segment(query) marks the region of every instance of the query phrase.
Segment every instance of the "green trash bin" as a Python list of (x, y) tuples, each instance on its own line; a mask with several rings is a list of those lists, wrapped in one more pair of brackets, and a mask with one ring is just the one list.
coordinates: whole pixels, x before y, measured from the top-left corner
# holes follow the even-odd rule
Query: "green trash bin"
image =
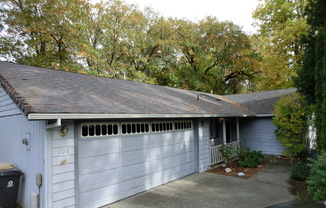
[(16, 168), (11, 168), (13, 169), (1, 170), (0, 171), (0, 208), (16, 208), (17, 203), (17, 199), (19, 186), (19, 182), (20, 178), (23, 174), (20, 170)]

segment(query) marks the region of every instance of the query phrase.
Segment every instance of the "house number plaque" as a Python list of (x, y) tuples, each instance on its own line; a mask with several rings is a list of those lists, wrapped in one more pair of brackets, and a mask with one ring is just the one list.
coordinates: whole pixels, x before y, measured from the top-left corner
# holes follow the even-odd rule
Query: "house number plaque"
[(70, 153), (70, 148), (68, 147), (66, 148), (59, 148), (59, 153), (58, 151), (59, 155), (69, 155)]

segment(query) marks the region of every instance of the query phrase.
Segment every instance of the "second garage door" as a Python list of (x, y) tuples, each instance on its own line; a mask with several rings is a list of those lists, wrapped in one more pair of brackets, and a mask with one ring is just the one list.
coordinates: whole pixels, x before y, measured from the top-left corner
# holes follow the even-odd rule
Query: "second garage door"
[(80, 207), (98, 207), (138, 193), (193, 173), (195, 168), (194, 161), (194, 134), (192, 121), (188, 121), (141, 122), (108, 123), (94, 124), (82, 124), (82, 131), (78, 146), (78, 187)]

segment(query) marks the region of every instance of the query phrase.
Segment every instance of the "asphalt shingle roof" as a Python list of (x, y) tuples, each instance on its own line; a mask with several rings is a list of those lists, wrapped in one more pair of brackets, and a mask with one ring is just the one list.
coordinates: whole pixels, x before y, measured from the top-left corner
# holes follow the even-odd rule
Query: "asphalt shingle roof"
[(153, 114), (197, 115), (210, 114), (215, 114), (226, 116), (239, 116), (252, 113), (244, 109), (239, 107), (222, 99), (218, 100), (221, 97), (193, 91), (128, 81), (101, 77), (42, 68), (4, 62), (0, 62), (0, 84), (13, 100), (26, 115), (31, 113), (36, 114), (142, 114), (146, 115)]
[(0, 62), (0, 84), (12, 99), (25, 114), (89, 114), (122, 115), (158, 115), (169, 115), (199, 117), (210, 115), (229, 117), (254, 116), (258, 114), (270, 114), (273, 109), (274, 104), (281, 96), (295, 92), (295, 89), (276, 90), (272, 91), (222, 96), (213, 95), (194, 91), (141, 83), (69, 72), (5, 62)]
[(256, 113), (257, 114), (272, 114), (273, 108), (274, 110), (274, 105), (279, 98), (283, 96), (292, 94), (297, 91), (296, 90), (295, 88), (287, 88), (289, 89), (274, 90), (261, 92), (257, 92), (241, 94), (228, 95), (224, 96), (227, 99), (231, 101), (239, 104), (250, 111), (252, 111)]

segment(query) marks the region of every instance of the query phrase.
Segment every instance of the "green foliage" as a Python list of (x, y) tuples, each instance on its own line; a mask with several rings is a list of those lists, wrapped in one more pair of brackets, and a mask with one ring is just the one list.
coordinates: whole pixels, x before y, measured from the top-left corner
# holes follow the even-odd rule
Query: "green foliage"
[(326, 36), (326, 8), (324, 0), (316, 0), (310, 2), (307, 12), (308, 20), (310, 27), (310, 34), (303, 42), (306, 46), (304, 57), (304, 62), (302, 67), (298, 73), (298, 77), (296, 80), (296, 87), (298, 88), (299, 92), (303, 94), (307, 102), (313, 106), (315, 106), (315, 124), (317, 135), (317, 150), (319, 151), (326, 150), (326, 90), (326, 81), (325, 83), (326, 75)]
[(259, 86), (261, 90), (266, 90), (283, 88), (287, 88), (293, 86), (292, 78), (300, 67), (304, 45), (300, 40), (308, 35), (310, 26), (307, 22), (307, 19), (305, 9), (308, 3), (308, 0), (262, 0), (252, 15), (257, 20), (258, 32), (257, 39), (260, 40), (259, 46), (263, 57), (263, 62), (260, 84)]
[(244, 149), (246, 150), (241, 150), (239, 155), (239, 159), (237, 162), (238, 165), (243, 167), (254, 168), (258, 167), (260, 165), (264, 158), (264, 156), (261, 151), (252, 150), (252, 151), (249, 149)]
[(308, 187), (308, 191), (312, 197), (314, 201), (326, 201), (326, 152), (321, 152), (318, 156), (318, 160), (311, 160), (312, 164), (309, 165), (310, 169), (310, 175), (307, 180)]
[(304, 181), (308, 178), (309, 174), (310, 168), (307, 164), (303, 163), (294, 163), (293, 165), (292, 163), (291, 169), (292, 175), (295, 179), (299, 180)]
[(226, 162), (230, 161), (231, 158), (234, 154), (236, 150), (231, 146), (223, 145), (220, 149), (220, 153), (226, 160)]
[(0, 23), (6, 27), (0, 27), (0, 56), (9, 60), (25, 64), (93, 74), (116, 78), (170, 86), (207, 92), (213, 91), (220, 94), (226, 94), (251, 91), (257, 83), (256, 77), (260, 70), (260, 54), (253, 49), (248, 35), (243, 32), (240, 27), (230, 22), (219, 22), (216, 18), (208, 17), (196, 23), (187, 20), (169, 19), (164, 18), (150, 9), (141, 10), (135, 5), (126, 3), (120, 0), (110, 0), (92, 4), (85, 0), (64, 0), (60, 1), (40, 0), (5, 0), (0, 3)]
[(283, 155), (289, 157), (296, 157), (306, 149), (305, 138), (308, 126), (308, 118), (309, 113), (307, 109), (303, 105), (300, 101), (300, 97), (299, 94), (296, 94), (292, 96), (285, 96), (279, 99), (275, 105), (273, 112), (275, 116), (272, 121), (276, 128), (275, 133), (278, 141), (279, 141), (284, 145), (285, 149)]

